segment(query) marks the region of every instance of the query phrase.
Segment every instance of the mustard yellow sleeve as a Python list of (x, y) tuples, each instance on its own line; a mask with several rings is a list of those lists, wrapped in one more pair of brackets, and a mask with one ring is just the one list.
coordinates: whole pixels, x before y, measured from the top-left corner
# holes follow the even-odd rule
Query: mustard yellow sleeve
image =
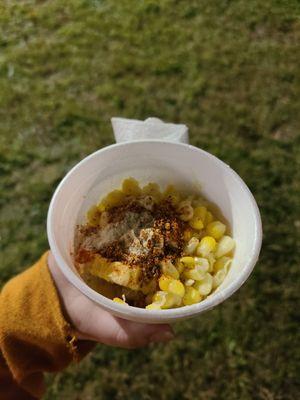
[(2, 289), (0, 299), (0, 399), (6, 400), (37, 399), (41, 397), (45, 390), (43, 372), (56, 372), (62, 370), (73, 361), (78, 361), (93, 347), (92, 343), (83, 341), (77, 342), (74, 330), (64, 317), (57, 292), (47, 265), (47, 253), (45, 253), (35, 265), (9, 281)]

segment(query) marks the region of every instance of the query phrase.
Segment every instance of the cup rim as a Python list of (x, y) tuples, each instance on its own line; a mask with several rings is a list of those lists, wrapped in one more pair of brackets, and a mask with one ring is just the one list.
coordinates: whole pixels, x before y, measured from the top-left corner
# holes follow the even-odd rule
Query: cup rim
[[(228, 298), (242, 286), (251, 273), (258, 259), (262, 242), (262, 224), (259, 209), (252, 193), (244, 181), (230, 166), (214, 155), (202, 149), (190, 144), (154, 139), (149, 139), (145, 140), (136, 140), (129, 142), (123, 142), (109, 145), (94, 152), (84, 158), (79, 162), (66, 174), (57, 187), (53, 195), (49, 206), (47, 218), (47, 234), (50, 247), (58, 266), (68, 281), (91, 300), (108, 311), (122, 318), (133, 320), (139, 320), (148, 321), (153, 323), (163, 321), (170, 321), (182, 318), (187, 318), (209, 310), (213, 308)], [(118, 148), (151, 143), (159, 143), (163, 146), (168, 146), (181, 147), (201, 153), (215, 162), (235, 179), (242, 190), (246, 192), (252, 205), (254, 213), (255, 234), (251, 253), (241, 274), (226, 287), (220, 291), (216, 292), (199, 303), (172, 309), (152, 310), (119, 304), (92, 289), (81, 279), (75, 274), (64, 259), (60, 251), (53, 232), (53, 223), (52, 218), (54, 211), (56, 200), (63, 189), (65, 182), (85, 164), (95, 157), (104, 152)]]

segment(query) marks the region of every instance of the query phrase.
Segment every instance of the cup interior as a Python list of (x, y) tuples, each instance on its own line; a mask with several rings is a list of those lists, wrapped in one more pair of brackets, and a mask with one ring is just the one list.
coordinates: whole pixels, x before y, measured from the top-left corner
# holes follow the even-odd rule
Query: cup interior
[[(244, 182), (230, 167), (214, 156), (191, 145), (158, 141), (141, 141), (113, 145), (95, 152), (83, 160), (72, 169), (61, 182), (52, 199), (49, 209), (47, 225), (50, 246), (57, 263), (69, 281), (92, 300), (114, 314), (123, 318), (142, 322), (163, 323), (195, 315), (213, 307), (227, 298), (240, 287), (250, 274), (257, 260), (261, 244), (261, 221), (257, 205), (251, 193)], [(203, 301), (194, 305), (168, 310), (153, 311), (123, 306), (112, 301), (91, 289), (79, 276), (72, 261), (73, 244), (75, 227), (84, 221), (86, 211), (102, 197), (112, 190), (119, 187), (123, 179), (131, 176), (135, 178), (143, 185), (155, 181), (163, 188), (171, 183), (184, 190), (198, 193), (217, 206), (230, 227), (231, 233), (236, 242), (235, 254), (230, 270), (221, 286)]]

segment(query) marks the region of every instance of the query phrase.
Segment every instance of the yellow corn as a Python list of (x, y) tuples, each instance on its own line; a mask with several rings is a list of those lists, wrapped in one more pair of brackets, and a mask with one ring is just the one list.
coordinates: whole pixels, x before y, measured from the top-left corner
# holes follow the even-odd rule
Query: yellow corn
[(139, 196), (141, 193), (141, 188), (139, 187), (139, 183), (134, 178), (130, 177), (130, 178), (125, 179), (122, 184), (122, 190), (126, 195), (135, 196)]
[(209, 253), (207, 257), (207, 259), (209, 263), (209, 267), (208, 272), (212, 272), (214, 268), (214, 265), (216, 261), (216, 259), (213, 253)]
[(201, 281), (198, 281), (194, 284), (194, 288), (201, 294), (199, 295), (205, 296), (209, 294), (211, 292), (213, 283), (213, 278), (211, 274), (207, 273), (206, 273), (204, 277)]
[(196, 251), (197, 255), (204, 257), (208, 256), (209, 253), (215, 250), (216, 246), (216, 241), (213, 237), (209, 236), (206, 236), (202, 238), (199, 245), (198, 246)]
[(199, 239), (192, 237), (187, 244), (184, 251), (187, 254), (192, 255), (196, 249), (199, 243)]
[(142, 193), (149, 196), (152, 196), (155, 202), (159, 202), (161, 200), (162, 196), (161, 192), (160, 191), (159, 185), (155, 183), (151, 183), (151, 182), (142, 188)]
[(163, 198), (167, 199), (167, 200), (171, 201), (171, 203), (175, 206), (179, 203), (181, 199), (180, 195), (177, 191), (173, 185), (169, 185), (165, 190), (163, 193)]
[(168, 292), (169, 292), (180, 297), (183, 297), (185, 292), (185, 290), (184, 286), (180, 280), (175, 280), (174, 278), (170, 284), (169, 283)]
[(153, 296), (152, 300), (152, 304), (158, 304), (162, 309), (170, 308), (181, 304), (181, 297), (178, 296), (172, 293), (171, 293), (164, 291), (157, 291)]
[(201, 270), (204, 272), (208, 272), (210, 268), (209, 262), (206, 258), (194, 257), (195, 265), (196, 266)]
[(111, 192), (102, 200), (101, 204), (107, 209), (117, 206), (121, 205), (124, 200), (124, 193), (121, 192), (123, 191), (118, 190), (114, 190)]
[(203, 221), (205, 221), (206, 214), (207, 212), (207, 208), (203, 206), (198, 206), (194, 208), (194, 215), (198, 217)]
[(102, 202), (100, 202), (97, 206), (97, 207), (99, 211), (100, 212), (106, 211), (105, 210), (106, 208), (104, 203)]
[(189, 220), (189, 225), (194, 229), (199, 230), (203, 229), (204, 225), (202, 219), (200, 217), (196, 216), (195, 216)]
[(179, 214), (179, 218), (184, 221), (186, 222), (191, 220), (193, 217), (193, 208), (191, 205), (191, 201), (189, 200), (184, 200), (179, 203), (177, 210)]
[(219, 242), (216, 249), (215, 254), (216, 257), (219, 258), (229, 253), (234, 249), (235, 245), (235, 241), (229, 236), (226, 236), (226, 235), (222, 237)]
[(183, 272), (183, 275), (185, 279), (202, 280), (204, 277), (206, 272), (205, 271), (201, 266), (197, 265), (192, 269), (189, 269)]
[(214, 289), (221, 285), (221, 284), (224, 280), (226, 276), (226, 269), (221, 269), (214, 275), (213, 280), (213, 287)]
[(194, 257), (190, 256), (185, 256), (180, 258), (180, 262), (184, 264), (185, 267), (189, 268), (193, 268), (195, 263)]
[(212, 213), (209, 211), (207, 211), (204, 222), (204, 226), (206, 226), (213, 221), (214, 218)]
[(201, 300), (201, 296), (199, 292), (200, 291), (198, 291), (192, 287), (188, 286), (186, 289), (185, 294), (183, 298), (183, 304), (186, 305), (191, 305), (197, 303)]
[(232, 260), (231, 258), (224, 256), (223, 256), (216, 260), (216, 261), (214, 265), (214, 271), (218, 271), (224, 269), (227, 271), (230, 264)]
[(127, 305), (128, 305), (125, 301), (117, 297), (113, 298), (113, 301), (120, 304)]
[(146, 309), (151, 310), (160, 310), (161, 308), (161, 306), (159, 304), (155, 303), (151, 303), (145, 307)]
[(172, 280), (172, 278), (170, 277), (168, 277), (164, 275), (162, 275), (159, 279), (159, 287), (162, 291), (166, 291), (167, 293), (170, 284)]
[(212, 222), (211, 222), (207, 225), (206, 230), (207, 234), (211, 236), (217, 240), (221, 238), (225, 233), (226, 229), (226, 226), (222, 223), (219, 221), (214, 221)]
[(95, 226), (99, 224), (99, 220), (101, 215), (101, 213), (98, 208), (98, 207), (94, 205), (88, 210), (87, 215), (87, 219), (89, 224), (93, 226)]
[(153, 295), (152, 300), (152, 302), (158, 303), (162, 303), (160, 304), (163, 305), (166, 299), (167, 292), (163, 291), (158, 291)]
[(159, 288), (163, 291), (174, 294), (181, 297), (184, 295), (184, 285), (179, 281), (181, 280), (171, 278), (164, 275), (162, 275), (159, 279)]
[(195, 281), (196, 280), (190, 279), (186, 279), (188, 280), (184, 281), (184, 285), (185, 287), (192, 286), (194, 285)]
[(173, 306), (173, 300), (172, 296), (169, 296), (168, 292), (164, 291), (158, 291), (153, 295), (152, 302), (155, 304), (159, 304), (161, 308), (169, 308)]
[(164, 304), (163, 308), (170, 308), (180, 306), (182, 302), (182, 296), (176, 295), (172, 293), (168, 293), (167, 295), (167, 299), (165, 304)]
[(179, 274), (180, 274), (184, 271), (185, 267), (183, 263), (178, 259), (176, 261), (176, 267), (177, 269)]
[(175, 279), (178, 279), (179, 277), (179, 273), (175, 266), (173, 265), (171, 261), (164, 261), (160, 264), (162, 265), (162, 270), (164, 275), (169, 276)]

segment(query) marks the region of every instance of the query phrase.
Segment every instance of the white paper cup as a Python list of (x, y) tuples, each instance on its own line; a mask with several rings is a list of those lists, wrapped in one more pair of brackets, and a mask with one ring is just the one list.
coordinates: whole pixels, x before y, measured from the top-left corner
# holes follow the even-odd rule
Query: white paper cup
[[(151, 323), (163, 323), (175, 321), (197, 315), (214, 307), (228, 298), (239, 289), (249, 276), (259, 256), (262, 238), (262, 231), (260, 215), (256, 202), (249, 189), (240, 177), (227, 165), (216, 157), (198, 148), (185, 144), (150, 140), (116, 144), (99, 150), (79, 162), (63, 179), (54, 193), (48, 212), (47, 228), (49, 243), (57, 264), (67, 279), (85, 295), (100, 306), (118, 317), (135, 321)], [(203, 301), (197, 304), (174, 309), (153, 311), (119, 304), (94, 291), (81, 279), (74, 266), (71, 254), (73, 247), (74, 231), (76, 224), (83, 222), (87, 209), (110, 191), (120, 186), (123, 179), (132, 176), (142, 184), (154, 181), (164, 187), (170, 183), (189, 190), (198, 190), (210, 201), (217, 204), (231, 228), (232, 235), (236, 242), (235, 254), (230, 270), (221, 286)]]

